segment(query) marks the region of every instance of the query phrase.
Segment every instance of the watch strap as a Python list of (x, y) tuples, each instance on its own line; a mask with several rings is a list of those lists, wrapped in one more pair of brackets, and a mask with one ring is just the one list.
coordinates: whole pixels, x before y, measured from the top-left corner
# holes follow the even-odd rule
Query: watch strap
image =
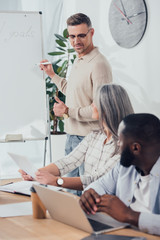
[(69, 119), (69, 115), (68, 112), (69, 108), (67, 107), (63, 115), (63, 118), (67, 119), (68, 117)]

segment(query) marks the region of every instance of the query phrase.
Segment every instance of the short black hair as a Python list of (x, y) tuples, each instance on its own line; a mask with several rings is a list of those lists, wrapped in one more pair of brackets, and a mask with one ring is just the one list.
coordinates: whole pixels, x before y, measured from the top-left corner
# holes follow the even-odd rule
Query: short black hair
[(153, 114), (145, 113), (138, 113), (136, 114), (131, 114), (127, 116), (123, 119), (123, 124), (124, 122), (125, 127), (122, 132), (125, 136), (133, 138), (138, 141), (138, 140), (142, 142), (143, 143), (160, 143), (160, 119), (154, 115)]
[(71, 16), (67, 19), (67, 26), (72, 26), (79, 25), (84, 23), (85, 24), (89, 27), (92, 27), (92, 24), (90, 18), (86, 15), (82, 13), (77, 13)]

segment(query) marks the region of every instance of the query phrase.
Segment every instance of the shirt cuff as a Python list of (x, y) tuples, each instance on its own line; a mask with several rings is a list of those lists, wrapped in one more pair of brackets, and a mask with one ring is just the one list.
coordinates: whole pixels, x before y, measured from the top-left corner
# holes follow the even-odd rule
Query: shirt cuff
[(52, 77), (52, 82), (56, 84), (57, 86), (59, 84), (62, 78), (56, 74), (55, 74), (53, 78)]
[(84, 190), (92, 181), (91, 178), (91, 176), (85, 176), (84, 175), (80, 176), (80, 177), (83, 187)]
[(160, 215), (158, 214), (156, 214), (143, 212), (139, 215), (139, 223), (138, 221), (139, 228), (140, 230), (147, 233), (160, 235), (160, 229), (159, 225), (160, 221)]
[(75, 109), (73, 108), (68, 108), (68, 113), (69, 117), (75, 118), (76, 113), (75, 115)]

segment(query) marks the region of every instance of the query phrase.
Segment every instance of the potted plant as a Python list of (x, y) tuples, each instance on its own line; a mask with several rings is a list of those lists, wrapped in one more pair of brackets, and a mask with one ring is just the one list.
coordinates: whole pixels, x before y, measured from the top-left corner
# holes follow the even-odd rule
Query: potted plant
[[(55, 73), (61, 77), (66, 78), (68, 70), (70, 64), (74, 64), (73, 63), (76, 57), (74, 49), (70, 47), (70, 43), (68, 39), (68, 32), (66, 28), (63, 32), (63, 36), (58, 34), (54, 34), (56, 38), (56, 40), (55, 40), (57, 44), (56, 49), (57, 47), (58, 51), (56, 51), (48, 53), (48, 55), (54, 56), (58, 59), (52, 63), (53, 68)], [(46, 77), (46, 92), (49, 96), (49, 110), (51, 126), (51, 134), (57, 134), (64, 133), (64, 126), (63, 117), (59, 117), (55, 116), (53, 109), (53, 106), (55, 102), (54, 96), (58, 96), (58, 97), (61, 101), (65, 102), (65, 96), (62, 92), (58, 90), (57, 86), (52, 82), (50, 77)], [(58, 131), (58, 127), (59, 129), (61, 131)]]

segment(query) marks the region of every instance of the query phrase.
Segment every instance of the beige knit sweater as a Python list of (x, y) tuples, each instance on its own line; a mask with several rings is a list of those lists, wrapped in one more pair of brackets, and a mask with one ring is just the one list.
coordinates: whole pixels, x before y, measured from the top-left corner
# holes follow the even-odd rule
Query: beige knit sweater
[(92, 110), (91, 105), (93, 101), (96, 91), (97, 87), (100, 85), (112, 82), (112, 75), (110, 66), (108, 62), (104, 56), (100, 52), (96, 46), (90, 53), (80, 58), (76, 58), (70, 73), (68, 80), (61, 78), (57, 75), (54, 76), (52, 80), (57, 86), (59, 90), (63, 92), (66, 96), (66, 104), (69, 109), (69, 118), (65, 120), (65, 132), (72, 135), (86, 136), (91, 130), (99, 129), (98, 121), (93, 120), (91, 116), (92, 116)]

